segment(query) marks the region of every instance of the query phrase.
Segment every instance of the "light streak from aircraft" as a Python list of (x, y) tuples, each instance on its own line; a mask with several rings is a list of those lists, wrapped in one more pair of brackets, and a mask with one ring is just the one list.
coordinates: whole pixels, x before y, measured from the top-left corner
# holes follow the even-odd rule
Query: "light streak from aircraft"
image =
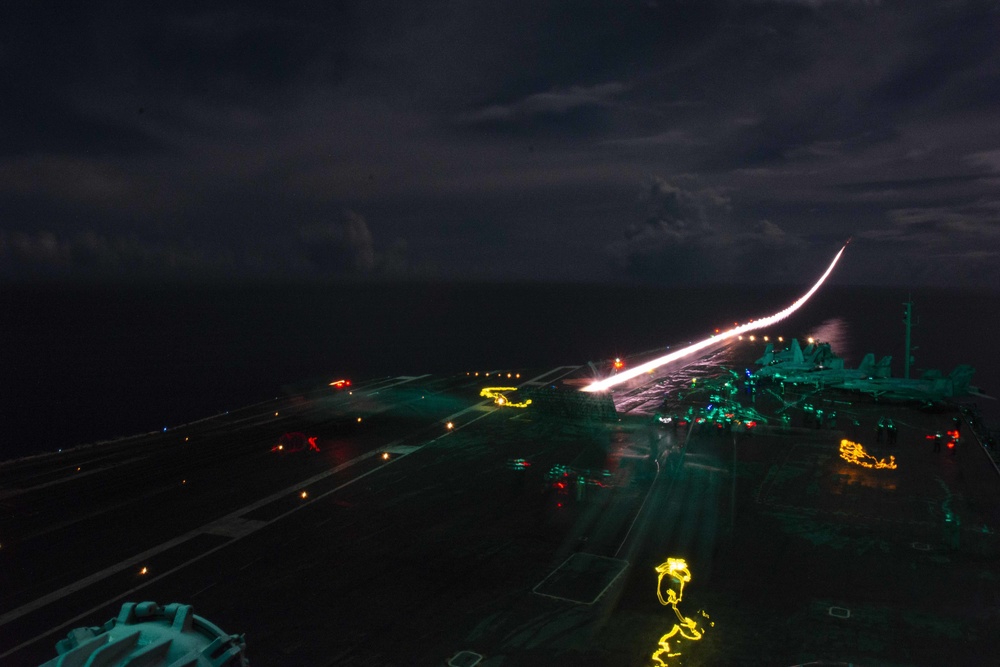
[(654, 370), (663, 365), (695, 353), (747, 332), (767, 327), (788, 317), (806, 303), (825, 281), (832, 272), (847, 246), (845, 244), (836, 255), (824, 273), (806, 293), (788, 307), (770, 316), (754, 319), (744, 324), (642, 364), (584, 387), (582, 391), (593, 392), (604, 391), (612, 387)]

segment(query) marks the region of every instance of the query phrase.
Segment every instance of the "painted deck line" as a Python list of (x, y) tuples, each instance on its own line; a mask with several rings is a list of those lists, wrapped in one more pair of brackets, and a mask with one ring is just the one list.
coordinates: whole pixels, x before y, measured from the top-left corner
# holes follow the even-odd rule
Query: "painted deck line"
[(361, 393), (372, 393), (402, 385), (425, 378), (430, 377), (430, 373), (416, 376), (398, 376), (386, 379), (380, 382), (375, 382), (362, 388), (352, 390)]
[[(572, 372), (581, 368), (582, 366), (579, 365), (575, 366), (559, 366), (536, 377), (522, 383), (522, 386), (540, 386), (559, 379)], [(549, 378), (548, 376), (555, 374), (563, 370), (567, 371), (558, 376)]]
[(26, 614), (46, 606), (60, 599), (85, 588), (125, 569), (133, 567), (166, 550), (202, 534), (225, 534), (229, 527), (244, 514), (283, 497), (296, 493), (305, 485), (317, 482), (376, 455), (378, 451), (371, 451), (341, 464), (330, 470), (293, 485), (202, 526), (162, 543), (43, 596), (20, 607), (0, 615), (0, 627)]
[[(617, 580), (629, 565), (629, 561), (581, 552), (573, 554), (548, 575), (532, 589), (533, 593), (541, 596), (587, 606), (595, 604)], [(565, 567), (568, 571), (573, 560), (588, 559), (592, 561), (604, 561), (617, 570), (613, 574), (603, 588), (594, 595), (589, 601), (546, 593), (540, 591), (550, 579), (558, 575)]]
[(67, 476), (58, 479), (28, 487), (16, 487), (5, 489), (0, 489), (0, 500), (11, 498), (30, 492), (55, 486), (82, 478), (126, 464), (149, 458), (148, 454), (123, 460), (112, 465), (106, 465), (76, 472), (70, 471)]
[(419, 445), (396, 445), (386, 447), (381, 450), (386, 453), (403, 455), (412, 453), (422, 447)]
[[(326, 478), (357, 463), (380, 454), (384, 449), (375, 449), (340, 465), (329, 471), (312, 477), (244, 507), (201, 527), (116, 564), (0, 616), (0, 627), (20, 617), (85, 588), (127, 568), (133, 567), (154, 555), (201, 534), (218, 534), (231, 529), (235, 520), (239, 520), (240, 516), (288, 495), (297, 495), (304, 486)], [(449, 435), (454, 431), (449, 431), (388, 460), (382, 465), (345, 482), (326, 492), (297, 505), (290, 510), (266, 522), (245, 522), (242, 526), (243, 530), (231, 540), (215, 547), (126, 591), (116, 593), (112, 598), (81, 613), (58, 626), (49, 629), (44, 633), (22, 642), (0, 655), (1, 659), (45, 637), (69, 627), (90, 615), (105, 608), (112, 602), (132, 594), (274, 523), (364, 478)], [(399, 446), (401, 439), (389, 444), (385, 449)], [(470, 424), (489, 415), (491, 411), (465, 424)]]

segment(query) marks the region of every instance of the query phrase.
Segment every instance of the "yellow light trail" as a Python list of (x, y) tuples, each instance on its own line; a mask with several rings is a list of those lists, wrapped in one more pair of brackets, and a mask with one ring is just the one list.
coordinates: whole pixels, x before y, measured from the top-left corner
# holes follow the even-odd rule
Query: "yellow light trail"
[(531, 399), (521, 402), (511, 402), (505, 395), (499, 392), (517, 391), (518, 387), (486, 387), (481, 390), (480, 396), (493, 399), (496, 405), (502, 407), (525, 408), (532, 403)]
[[(657, 667), (667, 667), (664, 658), (676, 657), (681, 654), (676, 649), (672, 652), (668, 641), (678, 634), (683, 638), (694, 641), (701, 640), (705, 629), (699, 628), (696, 620), (683, 615), (678, 608), (678, 604), (682, 601), (685, 584), (691, 581), (692, 576), (684, 559), (674, 558), (669, 558), (654, 569), (658, 572), (657, 589), (657, 597), (662, 605), (671, 607), (674, 612), (678, 622), (666, 633), (661, 637), (658, 643), (659, 648), (652, 654), (652, 659)], [(665, 600), (662, 591), (664, 577), (668, 577), (674, 581), (668, 581), (667, 596)], [(702, 610), (700, 614), (708, 620), (709, 616)], [(677, 591), (672, 588), (676, 581)], [(714, 627), (714, 622), (709, 624)]]
[(862, 445), (843, 438), (840, 444), (840, 456), (846, 461), (866, 468), (885, 469), (896, 469), (897, 465), (895, 462), (894, 456), (890, 456), (888, 462), (884, 459), (879, 459), (867, 453)]
[(769, 326), (786, 318), (800, 308), (819, 288), (832, 272), (847, 246), (846, 243), (836, 255), (824, 273), (808, 291), (791, 305), (775, 314), (754, 320), (671, 353), (642, 364), (584, 387), (582, 391), (593, 392), (604, 391), (614, 386), (650, 372), (665, 364), (690, 355), (717, 344), (745, 333)]

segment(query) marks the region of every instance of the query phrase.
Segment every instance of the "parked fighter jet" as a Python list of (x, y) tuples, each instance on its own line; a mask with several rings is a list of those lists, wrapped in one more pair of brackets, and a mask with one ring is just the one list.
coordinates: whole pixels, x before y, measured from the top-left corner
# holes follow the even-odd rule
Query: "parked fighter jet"
[(854, 380), (848, 380), (839, 385), (839, 389), (867, 394), (878, 400), (919, 401), (929, 403), (936, 403), (948, 398), (965, 395), (970, 391), (970, 381), (975, 371), (970, 365), (959, 365), (945, 378), (939, 371), (933, 370), (926, 371), (920, 379), (882, 378)]
[(776, 377), (790, 373), (823, 369), (839, 359), (833, 352), (829, 343), (810, 343), (803, 351), (797, 339), (793, 339), (790, 349), (775, 352), (772, 343), (767, 345), (764, 355), (755, 362), (762, 367), (754, 375), (758, 378)]
[(884, 356), (876, 365), (874, 354), (869, 352), (862, 360), (857, 369), (845, 369), (843, 359), (837, 358), (829, 362), (827, 368), (796, 372), (786, 373), (780, 372), (773, 377), (787, 383), (810, 385), (816, 387), (838, 387), (848, 380), (862, 380), (885, 379), (890, 378), (890, 370), (891, 356)]

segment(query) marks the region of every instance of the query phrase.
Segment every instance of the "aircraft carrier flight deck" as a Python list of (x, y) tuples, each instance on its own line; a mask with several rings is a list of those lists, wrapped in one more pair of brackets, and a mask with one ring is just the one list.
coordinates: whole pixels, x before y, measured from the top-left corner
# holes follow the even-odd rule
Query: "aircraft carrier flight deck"
[(252, 665), (797, 665), (807, 663), (877, 665), (988, 664), (1000, 653), (1000, 475), (969, 414), (950, 402), (931, 410), (822, 388), (752, 380), (745, 372), (761, 346), (732, 341), (603, 393), (579, 391), (596, 374), (617, 371), (596, 364), (545, 369), (472, 369), (450, 376), (409, 376), (337, 382), (161, 432), (0, 464), (0, 665), (40, 665), (56, 657), (55, 644), (75, 628), (101, 626), (126, 602), (184, 603), (228, 633), (243, 635)]

